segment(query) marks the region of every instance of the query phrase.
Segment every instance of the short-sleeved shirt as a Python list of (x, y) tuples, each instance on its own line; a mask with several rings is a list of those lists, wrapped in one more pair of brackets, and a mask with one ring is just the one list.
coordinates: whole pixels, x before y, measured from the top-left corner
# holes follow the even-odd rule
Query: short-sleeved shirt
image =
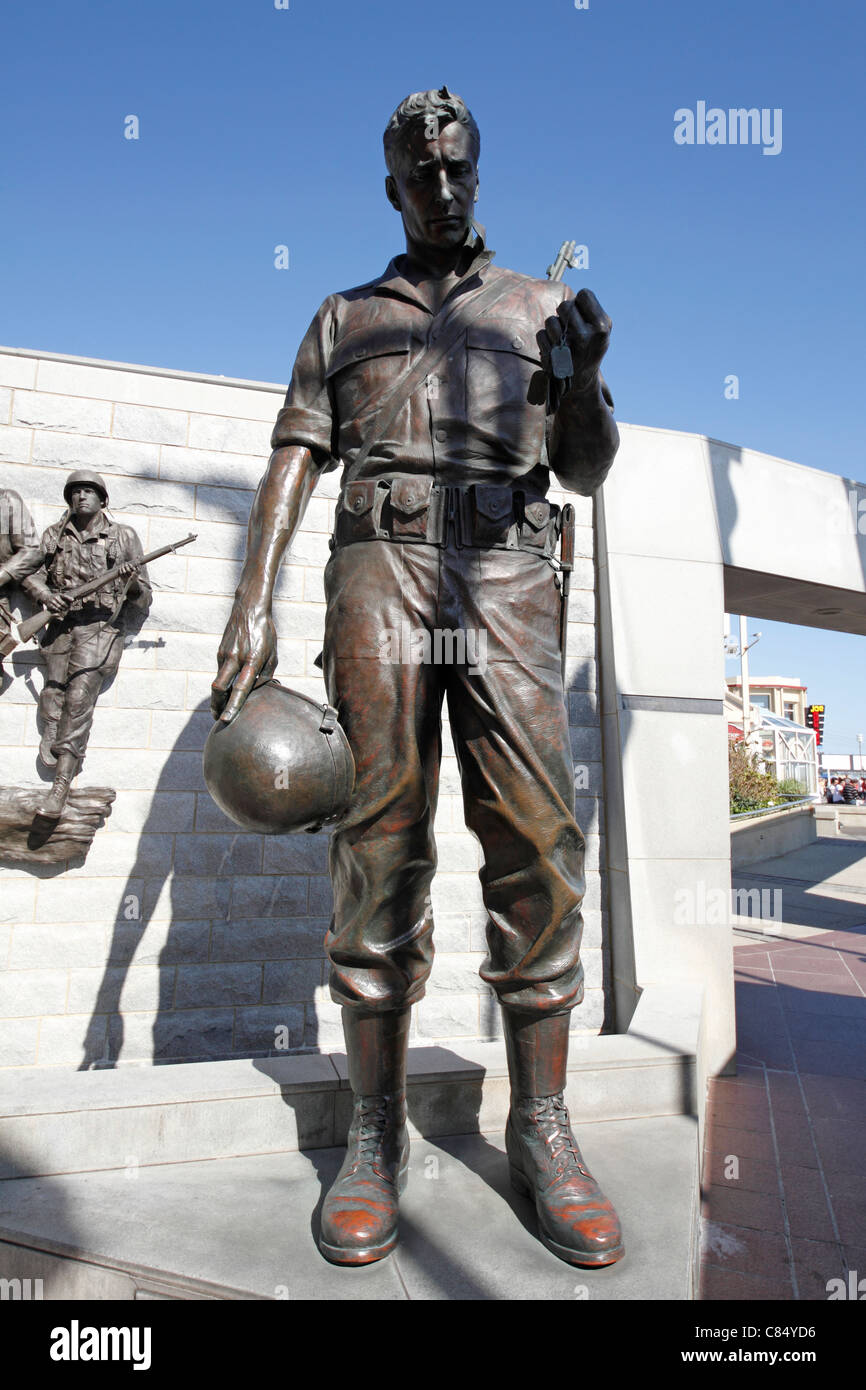
[[(573, 292), (562, 283), (536, 279), (491, 265), (491, 254), (479, 238), (470, 264), (437, 313), (427, 304), (423, 287), (415, 284), (407, 257), (394, 258), (381, 276), (364, 285), (328, 297), (317, 312), (301, 344), (286, 399), (273, 432), (272, 447), (303, 445), (325, 472), (344, 464), (343, 483), (404, 473), (430, 476), (442, 483), (511, 485), (518, 479), (543, 496), (549, 482), (547, 446), (553, 410), (545, 322)], [(375, 421), (381, 397), (440, 335), (449, 331), (453, 320), (467, 319), (467, 327), (447, 356), (402, 406), (385, 439), (377, 439), (359, 469), (354, 466)], [(506, 285), (505, 294), (470, 321), (474, 293), (491, 281)]]
[[(17, 577), (31, 576), (54, 590), (76, 586), (126, 562), (140, 560), (143, 552), (138, 535), (132, 527), (111, 521), (103, 513), (96, 525), (81, 533), (68, 515), (45, 530), (38, 544), (20, 552), (7, 567)], [(70, 603), (69, 612), (74, 613), (82, 609), (111, 611), (124, 596), (127, 580), (119, 576), (90, 595)], [(151, 588), (146, 571), (144, 567), (136, 573), (137, 595), (128, 602), (147, 613), (151, 599)]]

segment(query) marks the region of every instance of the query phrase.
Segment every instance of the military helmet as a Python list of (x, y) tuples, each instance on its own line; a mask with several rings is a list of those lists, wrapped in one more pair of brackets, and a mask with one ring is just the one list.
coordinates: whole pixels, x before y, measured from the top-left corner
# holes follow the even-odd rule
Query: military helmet
[(266, 834), (283, 834), (304, 831), (314, 832), (341, 819), (349, 808), (356, 770), (349, 743), (333, 709), (272, 680), (252, 690), (231, 723), (217, 722), (208, 734), (203, 753), (204, 780), (213, 799), (226, 815), (242, 828)]
[(72, 472), (66, 480), (63, 491), (63, 495), (67, 505), (71, 505), (70, 494), (75, 486), (85, 484), (93, 487), (102, 493), (103, 506), (108, 504), (108, 490), (104, 480), (100, 474), (94, 471), (85, 469)]

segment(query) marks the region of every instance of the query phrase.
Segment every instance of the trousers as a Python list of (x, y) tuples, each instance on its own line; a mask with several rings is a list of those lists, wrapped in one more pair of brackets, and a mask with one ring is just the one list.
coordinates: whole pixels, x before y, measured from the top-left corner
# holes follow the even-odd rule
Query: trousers
[(72, 753), (80, 761), (84, 757), (92, 725), (96, 702), (105, 681), (115, 676), (123, 652), (123, 630), (107, 621), (108, 613), (88, 622), (74, 613), (50, 624), (42, 647), (45, 664), (45, 679), (39, 698), (39, 714), (42, 725), (41, 755), (48, 766), (63, 752)]
[(581, 903), (584, 895), (584, 839), (574, 817), (574, 783), (559, 651), (560, 591), (557, 572), (543, 557), (522, 551), (372, 540), (337, 546), (325, 570), (326, 612), (323, 667), (330, 702), (336, 707), (356, 762), (356, 783), (351, 810), (332, 835), (329, 856), (335, 908), (326, 938), (332, 999), (359, 1011), (386, 1012), (407, 1007), (423, 997), (433, 960), (433, 920), (430, 890), (438, 859), (433, 831), (442, 745), (442, 710), (446, 701), (460, 773), (466, 824), (479, 840), (484, 858), (480, 878), (486, 915), (487, 954), (479, 973), (505, 1006), (538, 1017), (567, 1011), (583, 999)]

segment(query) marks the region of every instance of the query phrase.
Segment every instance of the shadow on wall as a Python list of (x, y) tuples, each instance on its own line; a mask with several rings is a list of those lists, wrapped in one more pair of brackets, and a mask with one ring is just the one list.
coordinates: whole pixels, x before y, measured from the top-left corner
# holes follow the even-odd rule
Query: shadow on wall
[[(328, 922), (309, 913), (308, 875), (327, 872), (327, 836), (306, 836), (307, 852), (300, 865), (284, 854), (285, 873), (274, 867), (280, 858), (265, 838), (239, 831), (213, 804), (202, 779), (201, 752), (212, 722), (205, 699), (190, 715), (166, 758), (140, 831), (136, 858), (118, 902), (105, 969), (93, 1009), (79, 1069), (115, 1065), (124, 1056), (161, 1063), (275, 1055), (319, 1042), (312, 994), (324, 975), (323, 941)], [(245, 551), (245, 518), (228, 504), (223, 519), (238, 526), (228, 559), (240, 565)], [(159, 572), (151, 573), (155, 601), (160, 595)], [(219, 636), (213, 636), (214, 673)]]
[[(740, 446), (720, 445), (710, 440), (709, 447), (711, 478), (711, 486), (720, 535), (722, 555), (730, 553), (730, 542), (736, 527), (739, 513), (736, 500), (737, 493), (732, 481), (734, 470), (744, 466), (743, 452)], [(713, 467), (717, 463), (721, 463), (721, 467)]]
[[(312, 997), (324, 978), (323, 940), (329, 920), (309, 915), (310, 872), (326, 873), (328, 835), (292, 837), (277, 844), (270, 838), (239, 831), (222, 815), (204, 788), (201, 772), (201, 750), (212, 719), (203, 701), (176, 740), (154, 791), (150, 811), (141, 832), (137, 858), (119, 898), (107, 962), (91, 1018), (79, 1070), (116, 1065), (126, 1047), (129, 1057), (162, 1063), (276, 1055), (319, 1043)], [(156, 965), (158, 1004), (153, 1013), (153, 976), (149, 970), (138, 983), (137, 968)], [(193, 808), (173, 791), (178, 785), (198, 787)], [(171, 826), (172, 803), (185, 802), (177, 825)]]

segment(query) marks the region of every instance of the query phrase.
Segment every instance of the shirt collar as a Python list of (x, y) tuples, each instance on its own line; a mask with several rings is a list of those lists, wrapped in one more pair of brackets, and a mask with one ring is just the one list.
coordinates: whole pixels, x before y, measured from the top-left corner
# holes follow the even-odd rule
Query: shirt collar
[[(405, 253), (392, 258), (382, 276), (369, 283), (373, 289), (380, 289), (407, 299), (430, 312), (429, 307), (421, 297), (418, 288), (407, 275), (407, 260)], [(467, 233), (460, 277), (461, 281), (469, 279), (472, 274), (482, 272), (491, 262), (495, 254), (486, 246), (486, 228), (474, 220)]]
[(86, 541), (98, 538), (106, 538), (110, 533), (110, 524), (103, 510), (99, 525), (83, 535), (74, 524), (71, 513), (64, 519), (61, 530), (61, 534), (73, 534), (78, 540)]

